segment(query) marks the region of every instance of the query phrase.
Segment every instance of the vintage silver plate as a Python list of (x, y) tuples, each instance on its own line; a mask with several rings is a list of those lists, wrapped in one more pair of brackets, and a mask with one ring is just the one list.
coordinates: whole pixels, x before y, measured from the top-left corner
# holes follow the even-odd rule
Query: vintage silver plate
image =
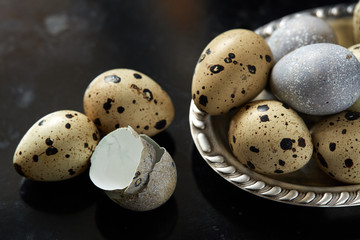
[[(215, 172), (231, 183), (240, 188), (253, 194), (272, 200), (285, 203), (304, 206), (325, 207), (340, 207), (360, 205), (360, 184), (354, 185), (348, 185), (337, 182), (321, 172), (312, 160), (303, 168), (297, 172), (279, 176), (267, 176), (254, 172), (240, 164), (232, 154), (228, 146), (227, 137), (227, 133), (229, 125), (230, 114), (219, 116), (210, 116), (198, 109), (193, 102), (191, 102), (189, 115), (190, 127), (193, 140), (198, 150), (203, 158)], [(336, 31), (340, 45), (347, 47), (354, 44), (352, 38), (352, 16), (354, 8), (354, 4), (350, 5), (342, 5), (323, 7), (305, 11), (287, 16), (275, 21), (269, 23), (264, 26), (257, 29), (256, 32), (265, 38), (269, 37), (277, 27), (287, 20), (299, 14), (309, 14), (324, 19), (330, 23)], [(259, 97), (266, 98), (266, 94)]]

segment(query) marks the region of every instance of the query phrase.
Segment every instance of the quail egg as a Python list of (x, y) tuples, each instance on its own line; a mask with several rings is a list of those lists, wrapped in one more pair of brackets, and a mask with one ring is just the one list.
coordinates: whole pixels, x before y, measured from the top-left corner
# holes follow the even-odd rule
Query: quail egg
[(314, 16), (306, 15), (300, 15), (286, 21), (274, 31), (267, 41), (273, 53), (275, 63), (277, 62), (284, 56), (290, 52), (303, 46), (318, 43), (337, 43), (337, 39), (335, 33), (331, 27), (326, 21)]
[(314, 152), (313, 157), (323, 171), (331, 177), (341, 182), (353, 184), (360, 183), (360, 134), (359, 130), (360, 126), (360, 112), (345, 111), (340, 113), (330, 116), (322, 120), (311, 129), (314, 148)]
[(338, 113), (350, 107), (358, 98), (360, 94), (360, 63), (352, 53), (347, 49), (339, 45), (327, 43), (319, 43), (301, 47), (286, 55), (276, 63), (271, 73), (270, 86), (273, 93), (278, 99), (288, 104), (297, 111), (307, 114), (314, 115), (326, 115)]
[(129, 69), (114, 69), (105, 72), (96, 77), (89, 85), (84, 94), (84, 109), (86, 114), (97, 126), (105, 135), (118, 128), (130, 126), (139, 133), (143, 133), (149, 136), (153, 136), (160, 132), (165, 130), (173, 121), (175, 112), (173, 104), (169, 96), (156, 82), (146, 75), (137, 71)]
[(290, 109), (288, 105), (275, 100), (261, 100), (249, 103), (242, 107), (231, 119), (228, 134), (228, 139), (230, 148), (237, 159), (246, 167), (260, 173), (274, 175), (289, 173), (300, 169), (310, 160), (313, 150), (310, 133), (304, 122), (297, 114), (294, 110)]
[(19, 143), (16, 149), (13, 159), (13, 163), (16, 171), (21, 175), (32, 180), (43, 181), (58, 181), (68, 179), (77, 176), (89, 168), (89, 160), (96, 146), (100, 139), (99, 133), (94, 123), (86, 116), (80, 112), (69, 110), (60, 110), (47, 115), (38, 121), (28, 130)]
[(192, 97), (197, 108), (211, 115), (218, 115), (226, 113), (233, 108), (241, 106), (256, 96), (265, 88), (273, 63), (273, 58), (271, 50), (264, 39), (257, 34), (249, 30), (243, 29), (234, 29), (223, 33), (212, 40), (205, 48), (199, 59), (194, 72), (192, 84)]

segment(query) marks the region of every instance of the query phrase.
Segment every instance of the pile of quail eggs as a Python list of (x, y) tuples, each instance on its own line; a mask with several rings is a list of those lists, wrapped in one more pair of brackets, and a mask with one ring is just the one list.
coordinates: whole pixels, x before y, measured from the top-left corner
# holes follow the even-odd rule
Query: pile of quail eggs
[[(336, 34), (328, 22), (308, 14), (302, 14), (288, 20), (280, 26), (266, 39), (251, 31), (243, 29), (236, 29), (225, 32), (216, 37), (206, 46), (199, 59), (195, 69), (192, 85), (192, 98), (197, 108), (212, 116), (226, 114), (231, 116), (228, 133), (229, 146), (234, 156), (246, 167), (262, 174), (271, 175), (287, 174), (301, 169), (313, 158), (319, 167), (332, 178), (344, 183), (360, 183), (360, 103), (360, 64), (359, 60), (360, 44), (346, 48), (338, 44)], [(360, 3), (355, 6), (353, 18), (354, 40), (360, 43)], [(267, 100), (258, 100), (258, 95), (267, 92), (273, 97)], [(306, 119), (316, 119), (315, 123), (309, 124)]]
[(71, 110), (62, 110), (51, 113), (41, 118), (28, 130), (19, 143), (14, 153), (13, 162), (16, 171), (21, 175), (29, 179), (37, 181), (59, 181), (69, 179), (79, 175), (90, 168), (90, 178), (94, 184), (104, 191), (110, 198), (123, 207), (137, 211), (144, 211), (156, 208), (166, 202), (174, 192), (177, 176), (175, 164), (169, 153), (150, 138), (164, 130), (170, 125), (174, 117), (174, 106), (169, 96), (154, 80), (142, 73), (131, 69), (115, 69), (104, 72), (91, 81), (84, 95), (83, 102), (85, 114)]

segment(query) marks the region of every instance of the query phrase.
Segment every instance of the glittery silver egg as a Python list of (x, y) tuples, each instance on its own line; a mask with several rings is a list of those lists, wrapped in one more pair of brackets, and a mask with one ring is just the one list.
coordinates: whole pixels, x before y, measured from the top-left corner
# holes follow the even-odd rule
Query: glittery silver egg
[(274, 32), (269, 38), (267, 42), (271, 49), (274, 57), (274, 61), (277, 62), (284, 56), (288, 53), (300, 47), (307, 45), (318, 43), (337, 43), (337, 39), (335, 34), (333, 30), (329, 24), (325, 21), (316, 17), (308, 15), (300, 15), (296, 17), (287, 21), (277, 29)]
[(313, 115), (325, 115), (337, 113), (347, 108), (353, 104), (360, 95), (360, 63), (352, 53), (345, 48), (335, 44), (325, 43), (319, 43), (302, 47), (284, 56), (274, 67), (271, 75), (270, 84), (273, 94), (281, 100), (287, 103), (297, 111)]

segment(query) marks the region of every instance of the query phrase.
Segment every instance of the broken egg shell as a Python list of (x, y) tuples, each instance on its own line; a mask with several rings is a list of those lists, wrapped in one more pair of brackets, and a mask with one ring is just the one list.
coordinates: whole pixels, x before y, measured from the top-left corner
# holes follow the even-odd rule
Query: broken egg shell
[(100, 139), (98, 130), (93, 122), (86, 116), (80, 112), (69, 110), (62, 110), (51, 113), (45, 116), (35, 123), (25, 134), (19, 143), (14, 153), (13, 162), (15, 169), (19, 174), (29, 179), (40, 181), (58, 181), (68, 179), (76, 176), (88, 169), (90, 157)]
[(114, 69), (105, 72), (96, 77), (89, 85), (85, 92), (83, 99), (84, 109), (87, 116), (94, 121), (97, 126), (105, 135), (118, 128), (130, 126), (138, 132), (153, 136), (160, 132), (165, 130), (173, 121), (175, 112), (173, 104), (168, 94), (152, 79), (146, 75), (137, 71), (129, 69)]
[(105, 191), (109, 198), (121, 206), (128, 209), (136, 211), (146, 211), (154, 209), (162, 205), (170, 198), (174, 191), (176, 186), (177, 176), (176, 166), (169, 153), (163, 148), (156, 143), (148, 136), (143, 134), (139, 135), (130, 127), (115, 130), (104, 137), (100, 142), (91, 158), (90, 178), (95, 185)]
[(244, 29), (233, 29), (220, 34), (215, 38), (206, 46), (201, 55), (195, 68), (192, 83), (192, 97), (197, 108), (211, 115), (218, 115), (227, 113), (233, 108), (241, 106), (255, 97), (265, 88), (273, 63), (273, 56), (271, 51), (265, 40), (260, 36), (252, 31)]
[(228, 134), (228, 141), (232, 152), (237, 159), (241, 163), (246, 167), (256, 172), (271, 175), (277, 175), (289, 173), (296, 171), (303, 167), (311, 158), (313, 148), (310, 133), (303, 120), (299, 117), (295, 111), (290, 108), (285, 104), (275, 100), (262, 100), (249, 103), (242, 107), (231, 119)]
[(147, 183), (149, 175), (154, 166), (156, 158), (156, 152), (153, 146), (141, 137), (141, 141), (144, 147), (141, 154), (141, 158), (138, 166), (132, 181), (129, 186), (125, 189), (124, 193), (127, 194), (132, 194), (137, 192), (143, 188)]
[(360, 147), (360, 134), (359, 130), (360, 126), (360, 112), (345, 111), (334, 115), (330, 116), (317, 123), (311, 130), (312, 134), (312, 139), (314, 147), (314, 152), (313, 157), (322, 171), (331, 177), (341, 182), (353, 184), (360, 183), (360, 155), (359, 151)]

